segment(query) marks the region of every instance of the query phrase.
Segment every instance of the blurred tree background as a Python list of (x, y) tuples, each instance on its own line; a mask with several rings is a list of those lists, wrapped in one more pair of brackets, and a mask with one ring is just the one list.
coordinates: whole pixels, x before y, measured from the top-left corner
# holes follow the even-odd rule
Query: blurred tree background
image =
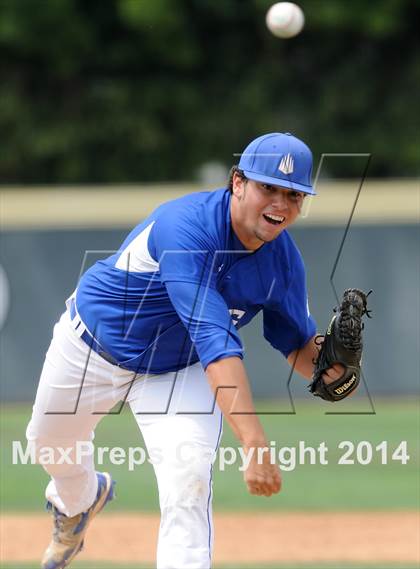
[[(265, 12), (274, 0), (0, 0), (0, 129), (2, 141), (0, 156), (0, 183), (88, 183), (192, 180), (203, 162), (214, 160), (232, 164), (232, 152), (240, 152), (250, 139), (267, 131), (290, 131), (303, 138), (313, 148), (316, 158), (323, 152), (372, 152), (369, 176), (413, 176), (418, 174), (418, 152), (420, 67), (419, 0), (299, 0), (307, 18), (303, 34), (291, 40), (276, 40), (265, 27)], [(331, 165), (331, 175), (342, 177), (354, 173), (342, 162)]]

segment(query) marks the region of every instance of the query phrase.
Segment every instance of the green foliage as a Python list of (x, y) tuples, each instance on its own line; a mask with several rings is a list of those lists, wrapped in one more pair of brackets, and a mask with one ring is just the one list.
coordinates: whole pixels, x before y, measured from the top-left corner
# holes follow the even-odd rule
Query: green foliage
[[(307, 22), (303, 34), (287, 42), (271, 36), (265, 26), (265, 13), (272, 0), (88, 0), (0, 0), (0, 127), (3, 143), (0, 158), (0, 182), (5, 183), (62, 183), (185, 180), (193, 178), (199, 165), (208, 160), (220, 160), (230, 166), (233, 152), (240, 152), (249, 139), (266, 131), (292, 131), (309, 142), (317, 159), (322, 152), (372, 152), (371, 176), (416, 176), (418, 159), (417, 92), (420, 81), (420, 42), (415, 23), (420, 14), (420, 0), (353, 0), (301, 0)], [(326, 164), (329, 173), (336, 176), (359, 175), (364, 168), (360, 160), (330, 160)]]

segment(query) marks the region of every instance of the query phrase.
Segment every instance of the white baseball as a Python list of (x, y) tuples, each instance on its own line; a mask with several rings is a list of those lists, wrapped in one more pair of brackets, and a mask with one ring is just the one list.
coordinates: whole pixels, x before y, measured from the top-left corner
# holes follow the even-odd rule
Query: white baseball
[(299, 6), (291, 2), (280, 2), (271, 6), (266, 15), (266, 24), (271, 33), (277, 37), (284, 38), (290, 38), (300, 33), (304, 25), (304, 14)]

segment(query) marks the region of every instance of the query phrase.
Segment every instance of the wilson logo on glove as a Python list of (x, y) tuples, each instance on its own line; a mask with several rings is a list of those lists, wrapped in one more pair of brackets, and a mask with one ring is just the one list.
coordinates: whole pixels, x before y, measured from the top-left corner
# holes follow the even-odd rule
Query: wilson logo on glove
[(354, 373), (353, 375), (349, 381), (345, 383), (341, 386), (333, 390), (338, 395), (340, 395), (346, 391), (353, 385), (356, 380), (356, 377)]

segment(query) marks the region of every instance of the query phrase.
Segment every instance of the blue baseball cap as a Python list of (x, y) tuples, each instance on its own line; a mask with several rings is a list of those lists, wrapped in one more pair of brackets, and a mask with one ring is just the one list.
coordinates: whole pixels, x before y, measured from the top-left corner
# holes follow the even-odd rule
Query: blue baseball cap
[(312, 153), (308, 146), (290, 133), (270, 133), (261, 136), (252, 141), (242, 153), (238, 166), (244, 173), (247, 178), (259, 182), (296, 190), (307, 194), (316, 195), (311, 182), (312, 166)]

